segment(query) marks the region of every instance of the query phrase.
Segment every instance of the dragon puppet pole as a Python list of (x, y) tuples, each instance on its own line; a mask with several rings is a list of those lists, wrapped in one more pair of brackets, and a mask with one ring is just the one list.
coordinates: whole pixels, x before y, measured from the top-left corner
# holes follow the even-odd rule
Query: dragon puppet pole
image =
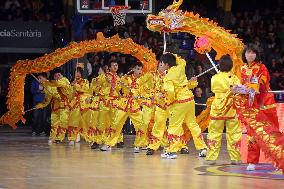
[(164, 45), (163, 53), (165, 54), (167, 45), (166, 42), (166, 33), (164, 31), (163, 35)]
[(23, 112), (25, 113), (38, 109), (34, 107), (34, 108), (29, 109)]
[(219, 73), (219, 70), (218, 70), (216, 65), (214, 63), (208, 52), (206, 53), (205, 53), (210, 62), (217, 73)]
[[(40, 84), (42, 84), (39, 80), (35, 75), (31, 73), (31, 76)], [(51, 93), (46, 87), (47, 93), (48, 91), (51, 95)]]
[(39, 83), (41, 83), (37, 77), (33, 74), (31, 72), (31, 76)]
[(266, 92), (270, 93), (279, 94), (284, 94), (284, 90), (280, 90), (274, 91), (271, 90)]
[(206, 104), (196, 103), (195, 104), (195, 105), (200, 106), (208, 106)]
[[(196, 76), (193, 76), (197, 78), (209, 72), (214, 69), (215, 69), (215, 67), (210, 67), (212, 68), (208, 69), (205, 71), (201, 73)], [(217, 66), (218, 66), (217, 64), (216, 68)]]

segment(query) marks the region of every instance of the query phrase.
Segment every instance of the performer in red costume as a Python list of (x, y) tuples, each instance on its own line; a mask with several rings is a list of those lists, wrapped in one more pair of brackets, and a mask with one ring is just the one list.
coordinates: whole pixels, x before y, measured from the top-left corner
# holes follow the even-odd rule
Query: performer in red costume
[[(270, 78), (268, 70), (265, 66), (260, 60), (259, 51), (254, 45), (250, 44), (245, 47), (242, 57), (245, 64), (241, 69), (241, 83), (249, 88), (254, 89), (254, 94), (250, 96), (249, 102), (251, 106), (260, 110), (265, 116), (265, 118), (262, 117), (261, 119), (266, 119), (265, 121), (271, 122), (267, 128), (264, 128), (267, 133), (279, 132), (279, 124), (278, 120), (276, 107), (275, 105), (274, 94), (267, 92), (271, 90), (269, 84)], [(249, 126), (247, 131), (248, 137), (248, 151), (247, 162), (250, 164), (247, 166), (247, 170), (251, 171), (255, 170), (255, 166), (259, 161), (260, 151), (260, 147), (252, 136), (253, 132)]]

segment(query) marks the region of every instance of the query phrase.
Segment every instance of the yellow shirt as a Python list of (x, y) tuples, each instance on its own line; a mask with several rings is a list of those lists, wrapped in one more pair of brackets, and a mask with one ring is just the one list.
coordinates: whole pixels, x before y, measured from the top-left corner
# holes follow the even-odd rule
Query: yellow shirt
[(102, 91), (101, 91), (104, 97), (107, 98), (111, 99), (113, 98), (115, 99), (119, 97), (119, 92), (120, 88), (119, 84), (120, 80), (119, 76), (110, 72), (109, 72), (105, 74), (102, 74), (101, 79), (100, 79), (102, 83)]
[(98, 110), (99, 108), (99, 106), (101, 95), (100, 93), (102, 89), (102, 84), (100, 78), (101, 80), (101, 75), (97, 76), (97, 77), (92, 79), (89, 90), (90, 90), (89, 92), (92, 97), (92, 102), (91, 100), (90, 108), (93, 110)]
[(189, 86), (189, 83), (185, 74), (185, 68), (186, 64), (185, 60), (179, 57), (175, 57), (177, 58), (177, 66), (174, 66), (169, 69), (164, 79), (164, 87), (167, 94), (167, 96), (170, 101), (170, 103), (175, 103), (184, 102), (188, 101), (193, 100), (193, 94), (189, 88), (190, 87), (191, 88), (192, 86)]
[(141, 97), (141, 104), (146, 106), (151, 107), (154, 105), (154, 101), (150, 99), (154, 99), (155, 93), (155, 82), (156, 72), (148, 72), (144, 74), (144, 75), (137, 79), (138, 87), (139, 85), (139, 93)]
[[(154, 92), (155, 96), (154, 97), (155, 101), (155, 105), (158, 107), (163, 109), (166, 110), (168, 105), (167, 102), (170, 101), (166, 99), (166, 92), (164, 88), (164, 81), (165, 73), (161, 73), (158, 71), (155, 72), (154, 82), (155, 86), (154, 84), (155, 89)], [(164, 96), (162, 99), (161, 96)]]
[(68, 79), (64, 77), (56, 81), (45, 81), (43, 84), (43, 86), (47, 89), (47, 93), (51, 93), (52, 97), (51, 102), (51, 107), (52, 111), (56, 111), (60, 109), (69, 109), (69, 103), (71, 98), (72, 100), (73, 96), (73, 90)]
[(62, 97), (67, 98), (64, 100), (71, 100), (73, 97), (73, 90), (72, 86), (71, 86), (69, 81), (66, 77), (62, 77), (61, 79), (54, 81), (46, 81), (42, 84), (45, 86), (56, 87), (58, 92)]
[(120, 83), (122, 91), (122, 96), (118, 101), (115, 107), (126, 112), (129, 112), (134, 113), (140, 111), (139, 86), (137, 82), (138, 79), (136, 78), (132, 75), (128, 76), (128, 75), (121, 78), (121, 83)]
[(40, 103), (36, 105), (36, 107), (37, 109), (45, 107), (55, 98), (60, 99), (60, 95), (57, 92), (57, 91), (56, 87), (44, 86), (44, 89), (45, 97), (43, 101), (43, 102)]
[(89, 84), (88, 80), (84, 79), (80, 78), (82, 79), (77, 79), (74, 85), (73, 86), (74, 96), (72, 100), (71, 101), (71, 106), (73, 109), (76, 108), (80, 108), (81, 111), (84, 110), (88, 109), (90, 106), (90, 105), (86, 103), (86, 99), (90, 97), (91, 97), (90, 91), (89, 88)]
[(120, 83), (119, 85), (120, 80), (119, 76), (110, 72), (107, 73), (99, 75), (97, 79), (98, 85), (100, 85), (100, 90), (99, 94), (101, 97), (101, 104), (108, 107), (116, 107), (117, 99), (119, 98), (120, 94), (119, 92), (121, 88), (120, 87)]
[(215, 96), (214, 99), (212, 103), (210, 114), (211, 119), (214, 120), (234, 119), (236, 115), (236, 111), (233, 107), (233, 103), (232, 94), (230, 88), (234, 85), (240, 84), (240, 81), (237, 76), (231, 73), (225, 72), (220, 72), (212, 77), (211, 82), (211, 89), (214, 94), (215, 92)]
[(69, 81), (66, 77), (62, 77), (62, 78), (56, 81), (57, 85), (58, 85), (57, 90), (65, 96), (67, 97), (67, 100), (71, 100), (73, 97), (73, 89)]

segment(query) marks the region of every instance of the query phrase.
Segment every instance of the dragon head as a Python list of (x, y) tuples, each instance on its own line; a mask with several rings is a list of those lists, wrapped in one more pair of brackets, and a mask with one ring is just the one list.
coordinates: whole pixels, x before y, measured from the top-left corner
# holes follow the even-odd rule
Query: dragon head
[(174, 0), (173, 4), (169, 6), (165, 9), (161, 11), (160, 11), (158, 15), (154, 15), (150, 14), (147, 16), (147, 21), (146, 19), (147, 24), (147, 28), (152, 31), (165, 32), (174, 32), (173, 30), (180, 27), (184, 26), (183, 20), (184, 20), (183, 12), (179, 10), (178, 10), (180, 5), (182, 4), (183, 0), (177, 0), (179, 1)]

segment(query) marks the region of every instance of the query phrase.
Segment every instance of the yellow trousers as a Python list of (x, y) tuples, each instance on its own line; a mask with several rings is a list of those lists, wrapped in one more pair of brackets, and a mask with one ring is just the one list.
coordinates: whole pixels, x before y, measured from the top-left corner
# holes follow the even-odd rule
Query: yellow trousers
[(77, 136), (77, 135), (82, 128), (81, 120), (82, 120), (80, 108), (76, 108), (71, 110), (69, 116), (70, 114), (68, 121), (68, 140), (71, 141), (75, 141)]
[(167, 152), (178, 152), (182, 148), (184, 147), (184, 143), (182, 140), (182, 136), (184, 132), (182, 125), (184, 123), (186, 124), (192, 135), (196, 149), (198, 150), (202, 149), (207, 148), (202, 136), (201, 130), (199, 126), (196, 122), (195, 111), (195, 104), (194, 100), (191, 100), (191, 101), (183, 103), (176, 103), (170, 106), (169, 109), (170, 116), (169, 121), (168, 135), (168, 139), (170, 144), (169, 149), (168, 147)]
[(220, 151), (222, 138), (224, 127), (226, 124), (226, 129), (227, 149), (230, 156), (231, 160), (237, 160), (235, 161), (241, 160), (240, 148), (241, 146), (242, 129), (241, 128), (238, 120), (210, 120), (208, 128), (208, 138), (207, 136), (209, 150), (207, 153), (206, 160), (217, 160)]
[(111, 125), (112, 119), (114, 117), (114, 113), (113, 109), (104, 105), (101, 105), (100, 108), (98, 118), (98, 125), (96, 135), (96, 140), (95, 142), (99, 144), (103, 144), (107, 136), (107, 132)]
[(88, 109), (88, 110), (82, 112), (82, 115), (81, 124), (83, 128), (82, 136), (83, 136), (86, 142), (91, 143), (95, 142), (96, 140), (96, 132), (98, 120), (99, 111), (95, 110)]
[(111, 126), (110, 132), (105, 144), (111, 146), (115, 146), (119, 141), (120, 143), (121, 133), (122, 129), (124, 124), (129, 116), (134, 126), (136, 132), (136, 136), (134, 144), (135, 146), (140, 147), (139, 145), (141, 145), (144, 143), (139, 141), (141, 140), (142, 141), (146, 141), (146, 140), (142, 138), (144, 136), (142, 132), (139, 132), (139, 128), (141, 127), (142, 123), (142, 113), (143, 112), (139, 111), (135, 113), (126, 112), (118, 109), (115, 113), (113, 124)]
[(184, 124), (182, 125), (184, 132), (184, 134), (182, 142), (183, 143), (182, 148), (184, 149), (188, 149), (188, 141), (191, 139), (187, 136), (191, 133), (186, 124)]
[(58, 109), (60, 110), (52, 111), (51, 116), (51, 128), (50, 139), (53, 140), (58, 140), (63, 141), (65, 137), (65, 134), (67, 130), (68, 125), (69, 111), (68, 109)]
[[(153, 119), (155, 111), (154, 107), (142, 106), (142, 123), (140, 128), (138, 128), (138, 132), (140, 132), (139, 138), (140, 136), (140, 138), (136, 145), (138, 146), (136, 147), (145, 147), (147, 146), (149, 142), (148, 135), (148, 129), (151, 119)], [(136, 131), (137, 133), (137, 130)]]
[(151, 136), (149, 143), (150, 143), (147, 148), (154, 150), (156, 150), (164, 143), (168, 143), (163, 141), (166, 141), (164, 140), (163, 140), (164, 134), (166, 130), (166, 123), (167, 119), (169, 116), (169, 112), (165, 110), (158, 107), (156, 107), (154, 118), (154, 124), (152, 129)]
[[(103, 144), (109, 139), (107, 139), (112, 130), (112, 126), (114, 121), (115, 115), (117, 110), (114, 108), (103, 105), (101, 105), (100, 108), (98, 116), (98, 125), (97, 125), (95, 141), (98, 144)], [(123, 140), (123, 135), (120, 133), (118, 140), (118, 142), (122, 142)]]

